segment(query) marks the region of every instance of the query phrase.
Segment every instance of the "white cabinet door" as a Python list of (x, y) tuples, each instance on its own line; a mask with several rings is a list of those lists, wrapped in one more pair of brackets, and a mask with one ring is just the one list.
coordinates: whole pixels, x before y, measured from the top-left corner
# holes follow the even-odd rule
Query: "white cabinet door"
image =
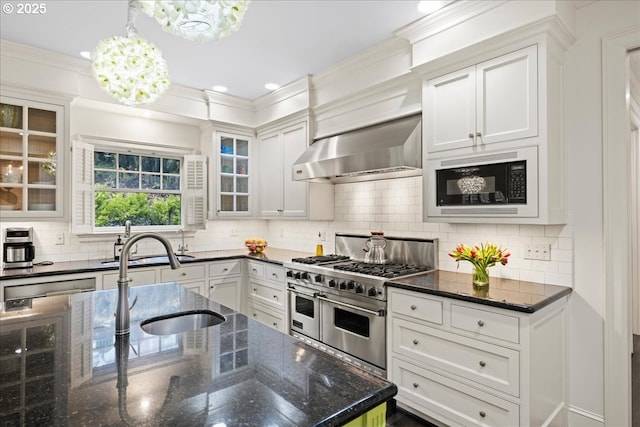
[(239, 312), (240, 308), (240, 301), (241, 279), (240, 277), (232, 277), (227, 279), (211, 280), (209, 282), (210, 287), (209, 294), (209, 299), (228, 307)]
[(424, 130), (427, 152), (435, 152), (460, 148), (480, 147), (499, 142), (513, 141), (538, 135), (538, 99), (537, 46), (534, 45), (427, 81), (423, 88), (424, 116)]
[(477, 139), (476, 144), (487, 144), (536, 136), (538, 132), (537, 89), (537, 46), (532, 46), (477, 65), (476, 70), (476, 90), (477, 108), (476, 125)]
[(261, 216), (271, 217), (280, 216), (283, 210), (284, 203), (283, 180), (285, 175), (283, 175), (283, 149), (280, 132), (277, 132), (259, 137), (259, 159), (260, 173), (258, 198), (260, 206), (260, 212)]
[(473, 142), (476, 126), (476, 112), (475, 67), (473, 66), (427, 81), (422, 100), (425, 104), (424, 131), (428, 152), (440, 151), (470, 146)]
[(292, 168), (294, 163), (307, 148), (307, 127), (306, 123), (299, 123), (300, 124), (284, 129), (282, 133), (283, 159), (283, 186), (284, 204), (283, 215), (288, 216), (304, 217), (307, 213), (308, 183), (300, 181), (294, 181), (292, 178)]

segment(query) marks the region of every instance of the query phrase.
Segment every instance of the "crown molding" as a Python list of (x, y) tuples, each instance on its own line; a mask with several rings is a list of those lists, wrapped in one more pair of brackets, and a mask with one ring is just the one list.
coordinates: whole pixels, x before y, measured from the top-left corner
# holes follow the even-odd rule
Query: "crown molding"
[(257, 98), (253, 101), (256, 111), (259, 111), (297, 96), (309, 93), (311, 85), (311, 75), (306, 75), (301, 78), (283, 86), (281, 88)]
[(397, 36), (406, 39), (412, 44), (446, 30), (462, 23), (474, 17), (487, 12), (505, 3), (508, 0), (458, 0), (437, 11), (399, 29), (393, 33)]

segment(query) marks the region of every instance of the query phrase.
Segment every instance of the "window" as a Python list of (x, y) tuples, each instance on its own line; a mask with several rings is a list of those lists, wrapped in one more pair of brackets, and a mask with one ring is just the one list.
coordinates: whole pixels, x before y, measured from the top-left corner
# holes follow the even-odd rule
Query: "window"
[(134, 226), (181, 226), (181, 177), (182, 161), (178, 158), (160, 157), (148, 155), (95, 150), (94, 155), (95, 227), (104, 227), (123, 226), (126, 220), (130, 220)]
[(133, 226), (157, 230), (183, 228), (189, 229), (206, 228), (206, 158), (181, 148), (103, 140), (95, 138), (82, 137), (72, 143), (72, 233), (77, 234), (88, 234), (121, 231), (126, 220), (131, 220)]

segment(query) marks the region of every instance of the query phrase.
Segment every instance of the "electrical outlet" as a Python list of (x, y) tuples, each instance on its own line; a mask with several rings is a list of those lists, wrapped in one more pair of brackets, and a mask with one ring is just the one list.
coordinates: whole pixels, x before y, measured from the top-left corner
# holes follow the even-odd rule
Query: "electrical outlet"
[(59, 233), (57, 234), (56, 235), (56, 239), (55, 244), (58, 245), (64, 245), (65, 241), (65, 237), (64, 233)]
[(550, 244), (526, 244), (524, 250), (524, 259), (550, 261), (551, 257), (550, 256)]
[(318, 234), (319, 240), (322, 241), (326, 241), (326, 231), (320, 231)]

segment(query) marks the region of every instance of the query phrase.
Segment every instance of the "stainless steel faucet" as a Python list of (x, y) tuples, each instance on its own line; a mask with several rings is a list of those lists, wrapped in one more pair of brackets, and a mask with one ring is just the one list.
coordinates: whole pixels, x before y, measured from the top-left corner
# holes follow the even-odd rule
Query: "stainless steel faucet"
[(185, 245), (185, 238), (184, 229), (180, 229), (177, 231), (181, 233), (181, 243), (178, 247), (178, 254), (180, 255), (184, 255), (187, 250), (188, 252), (188, 246)]
[(116, 336), (129, 334), (130, 330), (130, 310), (128, 298), (129, 283), (131, 280), (128, 276), (128, 264), (131, 247), (139, 240), (146, 238), (152, 238), (161, 242), (165, 248), (171, 268), (175, 269), (179, 268), (180, 264), (173, 252), (170, 242), (162, 236), (154, 233), (141, 233), (127, 239), (123, 247), (120, 255), (119, 276), (117, 283), (118, 287), (118, 299), (116, 311), (116, 325), (115, 332)]
[(130, 220), (126, 220), (125, 223), (125, 231), (124, 236), (125, 240), (129, 238), (131, 234), (131, 222)]

